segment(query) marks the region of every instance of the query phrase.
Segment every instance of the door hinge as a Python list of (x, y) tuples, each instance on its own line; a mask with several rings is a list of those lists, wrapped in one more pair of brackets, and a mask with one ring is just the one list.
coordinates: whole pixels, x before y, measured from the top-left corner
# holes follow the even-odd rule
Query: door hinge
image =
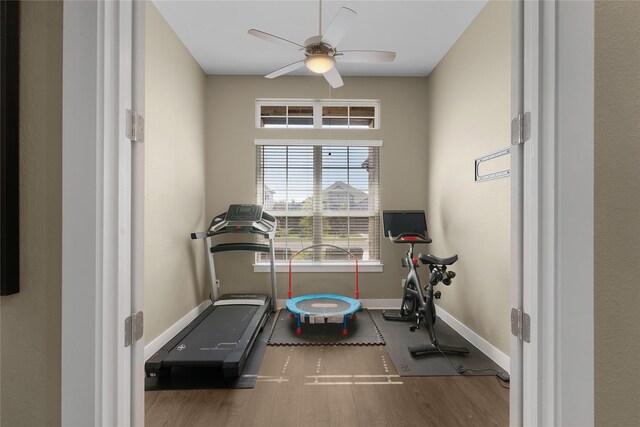
[(530, 343), (530, 324), (531, 326), (530, 316), (521, 309), (512, 308), (511, 313), (511, 331), (513, 335), (517, 337), (521, 340), (525, 342)]
[(143, 335), (144, 329), (144, 319), (143, 312), (142, 311), (135, 313), (133, 313), (125, 319), (125, 329), (124, 333), (125, 337), (125, 347), (129, 347), (132, 343), (141, 339)]
[(134, 110), (128, 109), (126, 111), (126, 137), (133, 142), (144, 142), (144, 118)]
[(522, 144), (530, 139), (531, 129), (531, 112), (527, 112), (523, 114), (520, 114), (512, 120), (511, 125), (511, 130), (512, 144), (515, 145)]

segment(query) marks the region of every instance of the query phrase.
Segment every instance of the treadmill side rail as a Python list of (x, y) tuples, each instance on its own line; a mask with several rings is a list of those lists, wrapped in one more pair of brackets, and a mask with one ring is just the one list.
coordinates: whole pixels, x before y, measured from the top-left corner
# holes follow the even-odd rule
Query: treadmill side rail
[[(163, 347), (145, 362), (145, 371), (148, 377), (159, 377), (170, 374), (172, 367), (208, 367), (221, 368), (224, 377), (236, 377), (240, 375), (257, 337), (265, 325), (270, 314), (271, 298), (267, 295), (252, 295), (252, 297), (261, 297), (262, 304), (256, 307), (254, 314), (246, 324), (245, 328), (235, 346), (230, 346), (229, 351), (219, 351), (219, 356), (204, 360), (200, 358), (192, 359), (183, 350), (184, 346), (183, 342), (191, 332), (206, 324), (202, 322), (217, 309), (224, 310), (226, 305), (218, 306), (211, 305)], [(230, 299), (220, 301), (234, 301), (234, 297)]]
[(239, 343), (246, 343), (242, 348), (238, 348), (230, 353), (225, 359), (222, 364), (223, 377), (237, 377), (242, 373), (245, 363), (258, 335), (262, 330), (269, 316), (269, 300), (268, 303), (261, 307), (247, 327)]
[(157, 377), (161, 376), (162, 366), (162, 362), (166, 355), (169, 352), (163, 349), (160, 349), (151, 357), (145, 362), (145, 372), (148, 377)]
[(214, 303), (215, 306), (228, 305), (254, 305), (261, 306), (265, 304), (264, 301), (260, 300), (247, 299), (243, 299), (241, 300), (219, 300)]
[(214, 308), (211, 304), (166, 344), (145, 362), (145, 371), (148, 377), (160, 377), (164, 370), (163, 362), (171, 350), (175, 348), (182, 340), (206, 318)]

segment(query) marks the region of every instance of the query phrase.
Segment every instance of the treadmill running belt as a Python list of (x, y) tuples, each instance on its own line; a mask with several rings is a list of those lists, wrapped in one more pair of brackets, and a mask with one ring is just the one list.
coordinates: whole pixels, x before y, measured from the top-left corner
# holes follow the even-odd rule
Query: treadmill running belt
[(227, 355), (239, 346), (244, 347), (247, 343), (238, 343), (254, 314), (259, 307), (251, 305), (236, 305), (232, 306), (217, 306), (200, 324), (169, 352), (163, 362), (167, 366), (209, 366), (221, 364)]

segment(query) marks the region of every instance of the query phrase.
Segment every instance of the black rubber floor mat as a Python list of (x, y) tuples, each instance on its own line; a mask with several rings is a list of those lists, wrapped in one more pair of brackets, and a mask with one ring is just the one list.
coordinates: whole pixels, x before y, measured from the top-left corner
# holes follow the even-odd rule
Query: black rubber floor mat
[(334, 324), (330, 323), (322, 324), (302, 324), (302, 334), (296, 334), (297, 323), (294, 318), (290, 318), (290, 313), (282, 308), (279, 313), (268, 344), (273, 345), (384, 345), (385, 341), (367, 309), (357, 312), (357, 319), (348, 319), (347, 324), (348, 335), (342, 335), (342, 324)]
[(224, 378), (220, 369), (206, 368), (183, 368), (177, 367), (173, 368), (170, 376), (159, 378), (145, 378), (145, 391), (200, 389), (249, 389), (255, 387), (266, 349), (274, 317), (270, 316), (266, 323), (263, 331), (259, 333), (249, 355), (241, 376), (234, 378)]
[(476, 372), (467, 371), (464, 375), (493, 375), (504, 370), (487, 356), (475, 347), (438, 317), (435, 326), (437, 336), (439, 343), (467, 347), (470, 351), (468, 355), (461, 355), (447, 354), (451, 364), (443, 354), (430, 354), (413, 357), (408, 350), (408, 346), (415, 346), (428, 343), (429, 339), (428, 334), (424, 327), (411, 333), (409, 329), (410, 324), (406, 322), (388, 321), (383, 318), (381, 310), (371, 310), (370, 314), (380, 331), (386, 337), (386, 349), (400, 376), (449, 376), (460, 375), (454, 367), (461, 365), (476, 370), (490, 369), (488, 371)]

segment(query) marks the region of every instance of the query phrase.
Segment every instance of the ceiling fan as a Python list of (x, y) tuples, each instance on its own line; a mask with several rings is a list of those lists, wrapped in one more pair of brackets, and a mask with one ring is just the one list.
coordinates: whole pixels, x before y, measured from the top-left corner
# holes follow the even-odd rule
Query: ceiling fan
[(341, 8), (331, 22), (324, 34), (322, 34), (322, 0), (320, 0), (319, 27), (318, 35), (308, 38), (303, 45), (294, 42), (256, 29), (249, 29), (248, 34), (276, 44), (282, 45), (302, 51), (305, 58), (280, 68), (264, 76), (268, 78), (275, 78), (305, 66), (311, 71), (318, 74), (323, 74), (328, 83), (335, 89), (343, 85), (343, 81), (335, 66), (337, 60), (348, 62), (391, 62), (395, 59), (396, 53), (387, 51), (361, 50), (338, 50), (337, 46), (347, 32), (357, 13), (351, 9), (345, 7)]

